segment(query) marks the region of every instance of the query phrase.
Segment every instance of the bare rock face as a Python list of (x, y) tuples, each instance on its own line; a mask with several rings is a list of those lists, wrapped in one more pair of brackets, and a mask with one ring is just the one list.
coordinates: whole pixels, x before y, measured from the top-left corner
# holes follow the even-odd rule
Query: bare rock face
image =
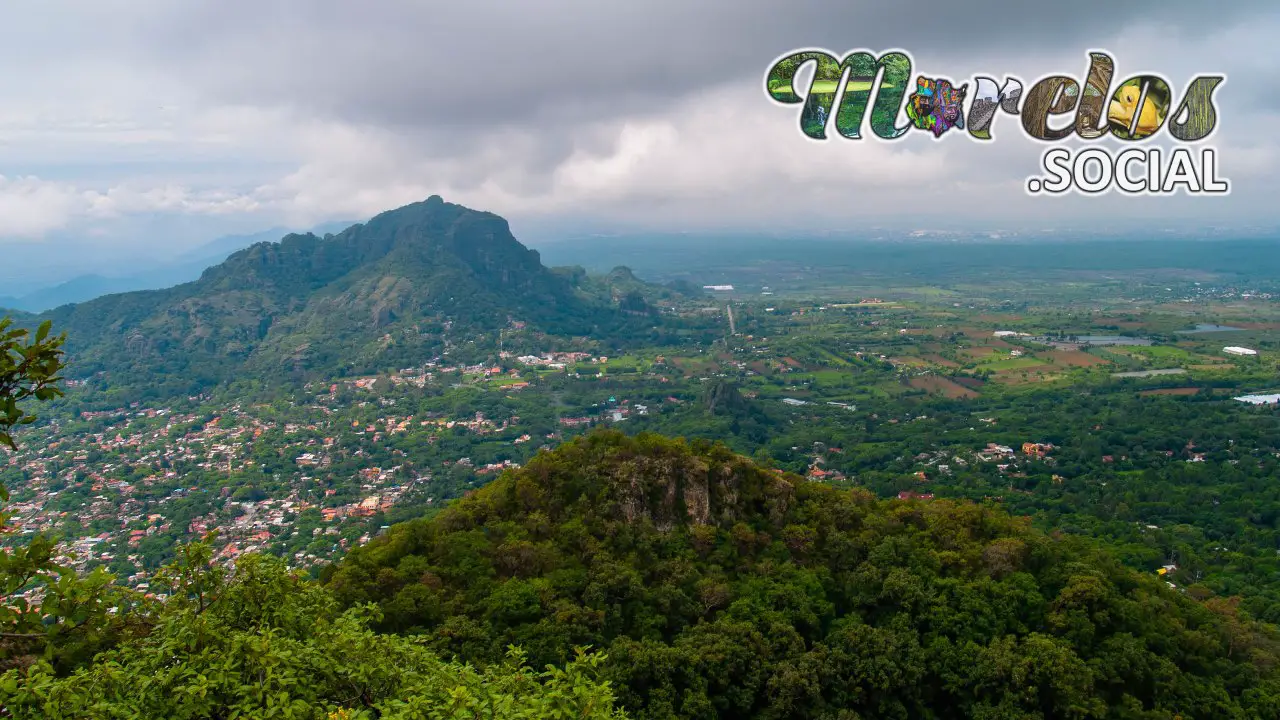
[(621, 462), (612, 469), (612, 480), (617, 490), (617, 506), (623, 518), (629, 523), (648, 521), (663, 530), (671, 530), (682, 513), (692, 524), (707, 524), (710, 520), (710, 498), (707, 467), (696, 458), (640, 457)]
[(711, 520), (711, 495), (706, 474), (691, 476), (688, 480), (684, 495), (684, 501), (688, 519), (691, 524), (698, 525), (708, 525)]
[(775, 522), (781, 521), (794, 495), (794, 487), (784, 476), (760, 468), (748, 459), (725, 453), (708, 457), (685, 450), (681, 452), (650, 453), (607, 462), (611, 500), (618, 515), (628, 523), (650, 523), (659, 530), (668, 531), (681, 524), (697, 526), (714, 525), (729, 526), (761, 509)]

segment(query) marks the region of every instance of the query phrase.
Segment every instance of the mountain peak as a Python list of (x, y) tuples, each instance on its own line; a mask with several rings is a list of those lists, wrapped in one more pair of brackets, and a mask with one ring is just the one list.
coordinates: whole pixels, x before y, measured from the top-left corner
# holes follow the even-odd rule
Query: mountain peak
[[(567, 278), (544, 267), (537, 252), (519, 243), (505, 218), (445, 201), (436, 194), (429, 199), (385, 212), (333, 235), (291, 234), (276, 242), (262, 242), (239, 251), (204, 272), (198, 281), (160, 291), (111, 295), (49, 314), (75, 338), (70, 347), (82, 372), (115, 371), (115, 377), (151, 378), (158, 368), (201, 367), (203, 384), (233, 377), (252, 366), (254, 372), (280, 371), (297, 378), (331, 372), (338, 363), (363, 367), (383, 366), (441, 352), (445, 345), (443, 324), (455, 322), (471, 331), (492, 330), (517, 319), (550, 334), (588, 335), (623, 319), (626, 312), (579, 297)], [(328, 349), (312, 342), (316, 336), (339, 339)]]
[(609, 272), (608, 277), (611, 281), (628, 281), (639, 282), (630, 267), (620, 265), (615, 267)]
[(749, 459), (732, 453), (727, 447), (696, 441), (692, 444), (645, 433), (633, 437), (616, 430), (598, 430), (537, 456), (526, 468), (517, 470), (490, 484), (452, 510), (461, 518), (487, 516), (492, 513), (515, 517), (536, 509), (557, 520), (576, 512), (628, 523), (649, 523), (663, 532), (681, 526), (714, 525), (726, 528), (743, 519), (757, 517), (778, 521), (794, 498), (795, 484), (803, 480), (755, 464)]

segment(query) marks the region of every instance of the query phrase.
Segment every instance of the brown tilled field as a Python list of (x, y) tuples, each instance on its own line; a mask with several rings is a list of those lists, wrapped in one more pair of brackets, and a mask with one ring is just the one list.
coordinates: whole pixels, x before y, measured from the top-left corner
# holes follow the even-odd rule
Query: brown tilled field
[(1185, 387), (1181, 388), (1163, 388), (1138, 392), (1142, 396), (1156, 396), (1160, 395), (1181, 396), (1196, 395), (1200, 390), (1200, 388), (1192, 387)]
[(912, 377), (908, 384), (913, 388), (925, 390), (929, 392), (941, 392), (946, 398), (970, 398), (979, 397), (978, 393), (946, 378), (932, 375)]

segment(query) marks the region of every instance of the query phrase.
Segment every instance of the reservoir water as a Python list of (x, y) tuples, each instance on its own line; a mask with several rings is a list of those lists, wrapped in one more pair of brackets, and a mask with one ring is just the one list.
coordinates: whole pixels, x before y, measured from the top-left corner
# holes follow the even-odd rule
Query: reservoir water
[(1067, 345), (1120, 346), (1147, 346), (1152, 345), (1152, 341), (1147, 338), (1113, 335), (1079, 335), (1073, 340), (1065, 338), (1043, 336), (1031, 338), (1032, 341), (1049, 344), (1054, 346)]
[(1177, 331), (1178, 334), (1195, 334), (1219, 332), (1238, 331), (1245, 329), (1231, 326), (1214, 324), (1197, 324), (1193, 329)]

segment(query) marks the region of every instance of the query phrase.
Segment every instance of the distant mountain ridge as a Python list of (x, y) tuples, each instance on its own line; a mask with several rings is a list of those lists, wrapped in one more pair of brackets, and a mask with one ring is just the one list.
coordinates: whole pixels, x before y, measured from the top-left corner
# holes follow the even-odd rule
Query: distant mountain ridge
[[(278, 227), (256, 233), (220, 237), (186, 252), (174, 260), (123, 276), (94, 274), (82, 275), (60, 283), (16, 296), (0, 297), (0, 307), (38, 313), (71, 303), (80, 303), (105, 295), (139, 290), (162, 289), (197, 279), (206, 268), (223, 261), (234, 252), (259, 242), (277, 240), (291, 231), (287, 228)], [(336, 232), (352, 225), (351, 221), (322, 224), (309, 231), (318, 234)]]
[(110, 295), (76, 305), (63, 306), (37, 316), (68, 332), (72, 377), (107, 372), (125, 384), (165, 384), (167, 392), (183, 392), (238, 377), (300, 379), (322, 372), (411, 366), (444, 350), (453, 338), (510, 327), (515, 320), (550, 334), (595, 335), (625, 320), (627, 314), (576, 289), (569, 278), (542, 265), (539, 254), (514, 239), (504, 218), (432, 198), (384, 213), (334, 235), (289, 234), (277, 242), (259, 242), (206, 269), (198, 280), (173, 287)]

